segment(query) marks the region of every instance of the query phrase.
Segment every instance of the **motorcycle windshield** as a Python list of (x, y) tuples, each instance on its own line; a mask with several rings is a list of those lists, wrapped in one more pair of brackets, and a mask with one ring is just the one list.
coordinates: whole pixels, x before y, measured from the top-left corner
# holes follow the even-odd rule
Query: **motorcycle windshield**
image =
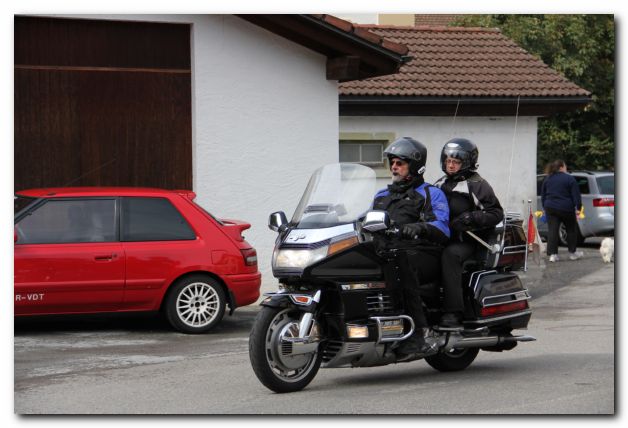
[(314, 172), (300, 201), (291, 220), (292, 225), (298, 229), (312, 229), (332, 227), (344, 224), (352, 223), (365, 214), (371, 207), (376, 191), (376, 173), (370, 168), (359, 164), (340, 163), (323, 166)]

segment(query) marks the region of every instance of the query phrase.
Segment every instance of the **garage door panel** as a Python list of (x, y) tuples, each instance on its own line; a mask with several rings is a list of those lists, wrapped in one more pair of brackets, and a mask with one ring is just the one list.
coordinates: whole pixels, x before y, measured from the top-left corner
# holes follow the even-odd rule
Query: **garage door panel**
[[(170, 188), (192, 188), (191, 99), (191, 73), (189, 68), (135, 68), (112, 66), (106, 67), (78, 65), (38, 64), (19, 64), (18, 59), (29, 59), (27, 55), (21, 55), (16, 51), (14, 104), (15, 108), (15, 189), (55, 186), (148, 186)], [(129, 35), (128, 22), (123, 33), (140, 40), (129, 44), (139, 46), (157, 30), (154, 23), (148, 29), (138, 22), (133, 34)], [(98, 33), (103, 38), (117, 40), (119, 28), (112, 24), (108, 27), (97, 24)], [(116, 64), (128, 64), (128, 50), (120, 52), (121, 59)], [(168, 56), (162, 54), (159, 65), (179, 65), (180, 59), (169, 63), (162, 60)], [(47, 20), (34, 19), (29, 27), (47, 25)], [(189, 27), (184, 25), (188, 38), (182, 42), (178, 35), (176, 41), (189, 47)], [(56, 31), (72, 32), (73, 26), (67, 23)], [(81, 22), (74, 33), (80, 35), (87, 22)], [(35, 34), (51, 35), (48, 27)], [(151, 65), (147, 62), (138, 61), (132, 65)], [(164, 49), (174, 49), (172, 43), (164, 45)], [(56, 40), (63, 40), (69, 36), (65, 33)], [(16, 47), (29, 45), (16, 41)], [(172, 26), (166, 25), (166, 35)], [(181, 56), (178, 51), (173, 57)]]

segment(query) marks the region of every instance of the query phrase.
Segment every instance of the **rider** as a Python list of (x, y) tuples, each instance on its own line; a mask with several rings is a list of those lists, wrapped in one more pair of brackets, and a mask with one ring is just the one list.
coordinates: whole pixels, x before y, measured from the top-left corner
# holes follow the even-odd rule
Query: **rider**
[(461, 282), (464, 261), (471, 258), (479, 243), (465, 232), (472, 231), (482, 239), (486, 239), (486, 231), (495, 227), (503, 218), (503, 210), (490, 184), (477, 173), (479, 152), (476, 145), (468, 139), (454, 138), (446, 143), (441, 152), (441, 169), (447, 174), (435, 183), (446, 195), (449, 203), (452, 234), (451, 242), (444, 250), (442, 256), (442, 282), (444, 293), (443, 315), (439, 324), (443, 327), (457, 328), (461, 326), (464, 307)]
[(403, 240), (392, 238), (391, 247), (405, 250), (399, 253), (401, 258), (399, 265), (405, 310), (415, 323), (415, 333), (400, 345), (397, 351), (399, 355), (408, 355), (429, 350), (430, 346), (426, 342), (424, 337), (429, 331), (418, 289), (420, 284), (430, 282), (439, 277), (440, 256), (443, 247), (447, 242), (450, 234), (448, 226), (449, 210), (446, 198), (441, 190), (424, 182), (423, 176), (425, 169), (427, 150), (423, 144), (409, 137), (403, 137), (393, 142), (384, 152), (389, 161), (392, 178), (392, 183), (385, 189), (378, 192), (374, 198), (373, 209), (387, 211), (392, 222), (400, 228)]

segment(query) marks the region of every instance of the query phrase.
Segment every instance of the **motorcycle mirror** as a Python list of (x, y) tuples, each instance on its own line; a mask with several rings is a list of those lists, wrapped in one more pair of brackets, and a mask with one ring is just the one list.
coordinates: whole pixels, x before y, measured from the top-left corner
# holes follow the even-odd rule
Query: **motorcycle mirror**
[(284, 212), (283, 211), (279, 211), (273, 213), (269, 216), (268, 227), (272, 230), (276, 232), (282, 232), (287, 227), (288, 221)]
[(366, 215), (364, 220), (362, 223), (362, 228), (367, 230), (370, 232), (374, 232), (388, 229), (390, 226), (390, 219), (386, 211), (369, 211)]

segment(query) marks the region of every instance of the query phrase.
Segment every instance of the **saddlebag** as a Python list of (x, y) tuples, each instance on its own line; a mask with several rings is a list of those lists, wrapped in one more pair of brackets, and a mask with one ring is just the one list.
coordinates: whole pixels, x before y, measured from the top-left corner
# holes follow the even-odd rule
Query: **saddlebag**
[(523, 285), (520, 279), (516, 274), (511, 272), (501, 273), (494, 271), (482, 271), (472, 274), (469, 283), (469, 293), (472, 297), (474, 314), (476, 319), (470, 322), (478, 327), (484, 326), (488, 327), (499, 326), (508, 329), (526, 329), (531, 315), (531, 311), (528, 304), (530, 297), (528, 291)]

